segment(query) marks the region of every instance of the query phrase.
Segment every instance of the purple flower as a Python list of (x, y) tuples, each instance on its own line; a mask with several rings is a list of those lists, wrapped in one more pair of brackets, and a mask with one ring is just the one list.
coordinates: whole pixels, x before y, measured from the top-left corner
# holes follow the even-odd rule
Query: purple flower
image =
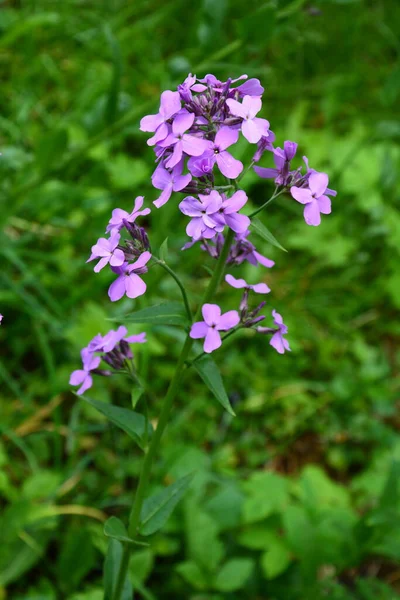
[[(232, 156), (226, 149), (238, 141), (238, 131), (227, 127), (222, 127), (216, 134), (214, 143), (212, 143), (210, 148), (202, 158), (210, 158), (214, 164), (217, 163), (219, 169), (224, 176), (234, 180), (243, 171), (243, 164)], [(191, 170), (191, 160), (189, 160), (188, 165), (189, 170)]]
[(190, 335), (191, 338), (196, 339), (205, 338), (205, 340), (203, 348), (205, 353), (210, 353), (220, 347), (222, 343), (219, 331), (226, 331), (238, 325), (240, 318), (238, 312), (234, 310), (225, 313), (221, 316), (221, 310), (219, 306), (215, 304), (204, 304), (202, 308), (202, 313), (204, 321), (194, 323), (191, 328)]
[(215, 220), (223, 226), (225, 224), (236, 233), (242, 233), (246, 231), (250, 224), (250, 219), (244, 215), (238, 214), (238, 212), (246, 203), (248, 199), (246, 193), (242, 190), (237, 190), (231, 197), (222, 199), (221, 196), (221, 205)]
[(255, 78), (251, 78), (244, 83), (235, 88), (235, 91), (237, 91), (243, 96), (260, 96), (264, 93), (264, 89), (261, 85), (259, 80)]
[(142, 118), (140, 124), (140, 130), (146, 132), (156, 132), (156, 135), (151, 138), (147, 141), (148, 145), (153, 145), (164, 139), (168, 136), (169, 131), (167, 123), (168, 120), (181, 110), (180, 93), (167, 90), (162, 93), (159, 111), (156, 115), (149, 115)]
[(143, 204), (144, 198), (143, 196), (138, 196), (134, 202), (134, 207), (131, 213), (129, 213), (123, 209), (117, 208), (112, 211), (112, 216), (106, 228), (106, 232), (120, 231), (124, 226), (123, 220), (133, 224), (138, 216), (143, 216), (147, 215), (152, 211), (148, 208), (140, 210)]
[(265, 136), (269, 129), (269, 123), (266, 119), (257, 118), (256, 116), (261, 109), (262, 103), (260, 98), (246, 95), (241, 103), (233, 99), (228, 99), (226, 102), (232, 114), (243, 119), (241, 129), (244, 136), (250, 143), (257, 143), (263, 135)]
[(92, 386), (93, 382), (90, 372), (98, 368), (101, 358), (97, 356), (93, 356), (93, 354), (88, 352), (86, 348), (81, 351), (81, 355), (83, 364), (83, 369), (73, 371), (70, 377), (69, 384), (76, 386), (81, 386), (77, 391), (77, 395), (81, 395), (86, 391)]
[(235, 288), (240, 289), (245, 288), (245, 289), (254, 291), (256, 293), (262, 294), (266, 294), (271, 291), (269, 287), (264, 283), (260, 283), (253, 285), (249, 284), (243, 279), (237, 279), (228, 273), (225, 277), (225, 281), (230, 285)]
[(183, 165), (183, 161), (181, 161), (173, 168), (172, 172), (169, 171), (160, 163), (152, 175), (152, 184), (157, 189), (162, 190), (162, 192), (158, 199), (153, 202), (153, 203), (158, 209), (169, 200), (173, 191), (178, 192), (185, 188), (190, 182), (192, 178), (191, 174), (182, 175)]
[(1, 313), (0, 315), (0, 323), (1, 323), (3, 319), (3, 315)]
[(128, 298), (135, 298), (144, 294), (147, 287), (144, 281), (138, 276), (148, 271), (146, 265), (151, 258), (151, 253), (146, 251), (132, 264), (125, 263), (120, 267), (113, 269), (119, 276), (111, 285), (108, 292), (111, 301), (116, 301), (120, 299), (126, 294)]
[(146, 333), (144, 332), (137, 335), (133, 335), (129, 337), (125, 337), (127, 334), (127, 329), (125, 326), (121, 326), (116, 330), (112, 330), (107, 333), (102, 340), (101, 346), (97, 349), (106, 353), (110, 352), (123, 340), (129, 343), (146, 343)]
[(270, 340), (270, 345), (274, 347), (278, 353), (282, 354), (286, 351), (290, 351), (289, 343), (284, 337), (288, 330), (287, 326), (283, 322), (282, 316), (273, 309), (272, 314), (274, 320), (274, 324), (278, 329), (259, 326), (256, 328), (257, 332), (264, 334), (273, 334)]
[(207, 140), (202, 139), (186, 133), (186, 132), (192, 125), (194, 121), (195, 115), (186, 111), (182, 111), (175, 118), (172, 125), (172, 131), (159, 145), (164, 148), (173, 146), (173, 152), (165, 164), (166, 168), (171, 168), (178, 164), (182, 158), (184, 153), (190, 156), (200, 156), (206, 151), (210, 144)]
[(297, 148), (296, 142), (284, 141), (284, 149), (277, 148), (273, 151), (276, 168), (266, 168), (255, 166), (254, 169), (257, 174), (262, 178), (274, 178), (277, 185), (287, 185), (289, 181), (290, 170), (290, 162), (296, 154)]
[(214, 155), (209, 155), (207, 156), (193, 157), (189, 159), (188, 163), (188, 167), (193, 177), (199, 178), (208, 176), (212, 173), (215, 162)]
[(268, 268), (272, 268), (276, 264), (272, 260), (265, 257), (256, 251), (255, 247), (247, 238), (250, 233), (248, 230), (235, 236), (235, 244), (232, 246), (230, 254), (228, 258), (228, 263), (239, 265), (246, 260), (255, 267), (259, 264)]
[(266, 150), (274, 152), (273, 143), (275, 140), (275, 135), (270, 129), (266, 135), (262, 136), (257, 145), (257, 149), (252, 159), (254, 162), (258, 162)]
[(318, 226), (321, 222), (321, 214), (331, 214), (331, 202), (327, 195), (328, 176), (324, 173), (313, 172), (309, 177), (308, 182), (309, 188), (301, 188), (293, 185), (290, 189), (291, 194), (293, 198), (302, 204), (305, 204), (304, 211), (304, 216), (305, 220), (308, 225)]
[(121, 249), (117, 248), (120, 238), (120, 234), (115, 230), (111, 235), (109, 239), (104, 238), (100, 238), (97, 242), (91, 249), (91, 255), (86, 262), (89, 262), (97, 258), (101, 258), (100, 260), (94, 268), (94, 272), (98, 272), (108, 264), (114, 267), (119, 267), (124, 263), (125, 257), (124, 253)]
[(216, 231), (220, 231), (224, 228), (224, 223), (221, 224), (215, 220), (215, 218), (222, 205), (222, 200), (220, 194), (214, 190), (208, 195), (199, 194), (199, 200), (191, 196), (186, 197), (179, 205), (180, 212), (192, 218), (187, 226), (186, 231), (188, 235), (196, 240), (202, 238), (210, 238), (214, 237)]

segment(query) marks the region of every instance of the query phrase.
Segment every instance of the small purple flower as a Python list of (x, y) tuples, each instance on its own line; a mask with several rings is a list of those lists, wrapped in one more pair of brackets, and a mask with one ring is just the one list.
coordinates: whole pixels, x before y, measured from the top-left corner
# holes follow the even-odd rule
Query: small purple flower
[(108, 294), (111, 301), (116, 301), (120, 299), (126, 294), (128, 298), (132, 298), (133, 299), (142, 295), (145, 293), (147, 287), (144, 281), (138, 276), (148, 271), (146, 265), (151, 258), (151, 253), (146, 251), (132, 264), (125, 263), (121, 266), (113, 269), (119, 276), (111, 285), (108, 291)]
[(254, 266), (260, 264), (265, 267), (271, 268), (275, 265), (274, 261), (265, 257), (256, 251), (255, 247), (247, 238), (250, 233), (248, 230), (235, 236), (235, 244), (232, 246), (230, 254), (228, 258), (228, 263), (238, 265), (245, 261), (245, 260)]
[(131, 213), (129, 213), (123, 209), (117, 208), (112, 211), (112, 216), (106, 228), (106, 232), (110, 232), (119, 231), (124, 227), (124, 220), (130, 223), (134, 223), (137, 217), (147, 215), (152, 211), (148, 208), (140, 210), (143, 204), (144, 198), (143, 196), (138, 196), (134, 202), (134, 207)]
[(262, 136), (257, 145), (257, 149), (252, 159), (253, 162), (259, 162), (265, 151), (274, 151), (273, 143), (275, 140), (275, 135), (270, 129), (266, 135)]
[(181, 101), (179, 92), (175, 92), (169, 90), (162, 92), (159, 112), (155, 115), (149, 115), (142, 118), (140, 124), (140, 130), (146, 132), (156, 132), (156, 135), (148, 140), (148, 145), (153, 145), (165, 139), (169, 132), (167, 121), (181, 110)]
[(257, 293), (262, 294), (266, 294), (271, 291), (269, 287), (264, 283), (260, 283), (253, 285), (249, 284), (243, 279), (237, 279), (228, 273), (225, 277), (225, 281), (234, 288), (239, 289), (245, 288), (247, 290), (251, 290)]
[(205, 340), (203, 348), (205, 353), (210, 353), (220, 347), (222, 343), (219, 331), (226, 331), (238, 325), (240, 318), (238, 312), (234, 310), (229, 311), (221, 315), (221, 310), (219, 306), (215, 304), (204, 304), (202, 308), (202, 313), (204, 321), (197, 322), (192, 325), (190, 333), (191, 338), (196, 339), (205, 338)]
[(308, 184), (310, 188), (301, 188), (293, 185), (290, 189), (291, 194), (293, 198), (302, 204), (305, 204), (304, 211), (304, 216), (305, 220), (308, 225), (318, 226), (321, 222), (321, 214), (331, 214), (331, 202), (327, 195), (328, 175), (324, 173), (313, 172), (309, 177)]
[(161, 162), (152, 175), (152, 184), (157, 189), (162, 190), (162, 192), (158, 199), (153, 202), (153, 203), (158, 209), (169, 200), (173, 191), (178, 192), (185, 188), (190, 182), (192, 178), (191, 174), (182, 175), (183, 165), (183, 161), (181, 161), (173, 168), (172, 173), (165, 168)]
[[(224, 176), (234, 180), (243, 171), (243, 164), (232, 156), (226, 149), (238, 141), (238, 131), (227, 127), (222, 127), (216, 134), (214, 143), (210, 142), (211, 146), (202, 158), (211, 158), (212, 161), (217, 163), (219, 169)], [(189, 159), (188, 168), (191, 169), (191, 162)]]
[(257, 332), (265, 334), (273, 334), (270, 341), (270, 345), (275, 348), (278, 353), (282, 354), (286, 351), (290, 351), (289, 343), (283, 336), (287, 334), (288, 328), (283, 322), (282, 316), (273, 309), (272, 314), (274, 321), (274, 325), (278, 328), (268, 328), (261, 326), (257, 327)]
[(199, 178), (208, 176), (212, 173), (215, 162), (214, 156), (207, 155), (209, 156), (191, 157), (188, 162), (188, 167), (193, 177)]
[(255, 166), (254, 171), (262, 178), (267, 178), (275, 179), (275, 183), (278, 185), (287, 185), (289, 181), (290, 169), (290, 162), (296, 154), (297, 148), (296, 142), (284, 141), (284, 149), (277, 148), (273, 151), (276, 168), (266, 168)]
[(111, 235), (109, 239), (104, 238), (100, 238), (97, 242), (91, 249), (91, 255), (86, 262), (89, 262), (97, 258), (101, 259), (94, 268), (94, 272), (98, 272), (109, 263), (113, 267), (119, 267), (124, 263), (125, 257), (124, 253), (118, 246), (120, 238), (120, 234), (115, 230)]
[(205, 195), (199, 194), (199, 200), (191, 196), (186, 197), (179, 205), (180, 212), (192, 218), (185, 230), (189, 236), (197, 240), (202, 237), (208, 239), (214, 237), (216, 231), (220, 231), (224, 228), (224, 223), (219, 223), (215, 218), (222, 205), (222, 200), (220, 194), (213, 190), (209, 195)]
[(125, 326), (121, 326), (116, 330), (112, 330), (107, 333), (102, 340), (101, 347), (97, 349), (106, 353), (110, 352), (123, 340), (129, 343), (146, 343), (146, 332), (137, 335), (133, 335), (129, 337), (125, 337), (127, 334), (127, 329)]
[(266, 119), (257, 118), (256, 116), (261, 109), (262, 103), (260, 98), (246, 95), (241, 103), (233, 99), (228, 99), (226, 102), (232, 114), (243, 119), (241, 129), (244, 136), (250, 143), (257, 143), (263, 135), (266, 136), (269, 129), (269, 123)]
[(0, 323), (1, 323), (3, 319), (3, 315), (1, 313), (0, 315)]
[(218, 211), (218, 214), (215, 219), (223, 226), (225, 224), (236, 233), (242, 233), (246, 231), (250, 225), (250, 218), (244, 215), (238, 214), (238, 212), (246, 203), (248, 199), (246, 193), (242, 190), (238, 190), (229, 198), (221, 198), (221, 205)]
[(186, 111), (181, 111), (175, 118), (172, 125), (172, 131), (159, 145), (164, 148), (173, 146), (173, 153), (164, 165), (168, 168), (172, 168), (180, 162), (184, 153), (190, 156), (200, 156), (206, 151), (210, 144), (210, 142), (185, 132), (192, 127), (195, 117), (195, 115)]
[(93, 353), (88, 353), (86, 348), (81, 351), (81, 355), (83, 364), (83, 369), (73, 371), (70, 377), (69, 384), (75, 386), (81, 386), (77, 391), (77, 395), (81, 395), (91, 387), (93, 383), (93, 380), (90, 372), (98, 368), (101, 358), (97, 356), (93, 356)]

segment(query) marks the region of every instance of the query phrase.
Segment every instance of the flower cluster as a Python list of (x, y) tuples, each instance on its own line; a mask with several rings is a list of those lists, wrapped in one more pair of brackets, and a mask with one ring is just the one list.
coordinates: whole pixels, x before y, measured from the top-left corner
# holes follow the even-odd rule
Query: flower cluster
[[(93, 383), (92, 374), (96, 374), (104, 376), (108, 376), (117, 371), (123, 371), (129, 374), (133, 373), (133, 355), (129, 343), (146, 343), (146, 336), (145, 332), (127, 337), (127, 327), (121, 326), (116, 330), (111, 330), (104, 336), (98, 334), (89, 342), (88, 346), (81, 350), (82, 365), (82, 369), (76, 370), (72, 372), (69, 383), (74, 386), (80, 386), (76, 393), (81, 395), (91, 387)], [(99, 368), (102, 359), (110, 368), (106, 369)]]
[[(274, 267), (273, 261), (259, 253), (250, 238), (251, 215), (241, 212), (248, 204), (247, 194), (238, 187), (241, 179), (252, 166), (258, 177), (274, 180), (276, 188), (272, 199), (284, 193), (304, 206), (304, 217), (307, 224), (317, 226), (321, 221), (321, 215), (331, 213), (331, 197), (337, 193), (328, 188), (328, 176), (309, 167), (307, 158), (303, 157), (305, 167), (291, 167), (299, 146), (294, 141), (284, 141), (283, 148), (275, 146), (275, 137), (267, 120), (258, 116), (262, 108), (263, 88), (258, 79), (247, 79), (246, 75), (222, 82), (210, 73), (201, 80), (190, 74), (176, 91), (167, 90), (162, 93), (158, 113), (142, 117), (139, 129), (152, 134), (147, 143), (153, 147), (157, 164), (151, 179), (158, 196), (152, 203), (158, 208), (166, 204), (175, 191), (185, 195), (178, 205), (182, 214), (189, 218), (185, 231), (190, 239), (182, 249), (186, 249), (200, 242), (200, 248), (216, 259), (226, 255), (226, 265), (233, 268), (247, 262), (253, 266)], [(152, 256), (149, 240), (143, 227), (137, 225), (137, 219), (150, 213), (150, 208), (143, 208), (144, 197), (138, 196), (130, 213), (120, 208), (114, 209), (106, 229), (108, 236), (100, 238), (94, 246), (87, 262), (97, 260), (94, 271), (98, 272), (108, 265), (117, 277), (107, 291), (112, 302), (124, 297), (135, 298), (145, 293), (146, 284), (142, 277)], [(266, 304), (265, 300), (252, 307), (249, 302), (253, 295), (269, 295), (270, 289), (265, 282), (251, 284), (228, 273), (225, 280), (230, 287), (243, 290), (238, 309), (222, 313), (219, 305), (207, 303), (201, 307), (203, 320), (191, 324), (190, 335), (193, 339), (204, 339), (204, 352), (209, 353), (220, 347), (222, 342), (220, 332), (232, 333), (242, 326), (270, 336), (270, 344), (279, 354), (291, 349), (286, 339), (287, 328), (278, 312), (272, 310), (273, 328), (259, 325), (266, 317), (260, 313)], [(120, 327), (116, 332), (110, 332), (111, 342), (107, 346), (106, 337), (97, 336), (82, 352), (83, 369), (71, 374), (71, 384), (80, 386), (80, 394), (91, 385), (91, 373), (110, 374), (99, 368), (101, 358), (115, 370), (125, 368), (130, 358), (129, 343), (139, 340), (124, 337), (126, 330)], [(246, 168), (231, 152), (241, 136), (256, 147), (252, 161)], [(264, 156), (273, 154), (274, 167), (258, 165)], [(163, 263), (155, 257), (154, 264)]]

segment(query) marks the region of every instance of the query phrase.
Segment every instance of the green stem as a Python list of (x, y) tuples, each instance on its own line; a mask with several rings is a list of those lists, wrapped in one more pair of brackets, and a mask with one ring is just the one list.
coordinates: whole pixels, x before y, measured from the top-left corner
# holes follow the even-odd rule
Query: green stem
[(273, 195), (262, 205), (257, 209), (251, 213), (248, 217), (251, 218), (255, 216), (259, 213), (271, 202), (287, 190), (283, 189), (277, 193), (278, 187), (276, 187)]
[[(130, 537), (134, 539), (138, 534), (138, 529), (140, 522), (140, 516), (148, 485), (153, 461), (158, 450), (161, 438), (168, 423), (174, 400), (180, 388), (186, 359), (195, 341), (188, 334), (178, 360), (175, 371), (163, 402), (157, 426), (152, 438), (143, 462), (134, 501), (130, 515), (128, 531)], [(209, 302), (215, 293), (221, 280), (234, 235), (233, 231), (229, 230), (212, 276), (196, 314), (195, 321), (200, 314), (202, 305)], [(113, 596), (113, 600), (120, 600), (127, 573), (131, 548), (131, 544), (125, 544), (116, 586)]]
[(181, 291), (182, 297), (188, 317), (191, 323), (193, 319), (187, 296), (186, 291), (182, 283), (174, 271), (162, 260), (155, 258), (155, 263), (160, 266), (169, 273), (174, 280), (175, 280)]

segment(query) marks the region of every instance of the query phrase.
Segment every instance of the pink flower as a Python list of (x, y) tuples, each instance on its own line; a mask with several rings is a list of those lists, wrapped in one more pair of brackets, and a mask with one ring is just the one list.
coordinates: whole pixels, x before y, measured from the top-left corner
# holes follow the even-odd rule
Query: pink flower
[(205, 353), (210, 353), (220, 347), (222, 343), (219, 331), (226, 331), (238, 325), (240, 318), (238, 312), (234, 310), (225, 313), (221, 315), (221, 310), (219, 306), (215, 304), (204, 304), (202, 308), (202, 313), (204, 321), (197, 322), (192, 325), (190, 333), (191, 338), (196, 339), (205, 338), (203, 348)]

